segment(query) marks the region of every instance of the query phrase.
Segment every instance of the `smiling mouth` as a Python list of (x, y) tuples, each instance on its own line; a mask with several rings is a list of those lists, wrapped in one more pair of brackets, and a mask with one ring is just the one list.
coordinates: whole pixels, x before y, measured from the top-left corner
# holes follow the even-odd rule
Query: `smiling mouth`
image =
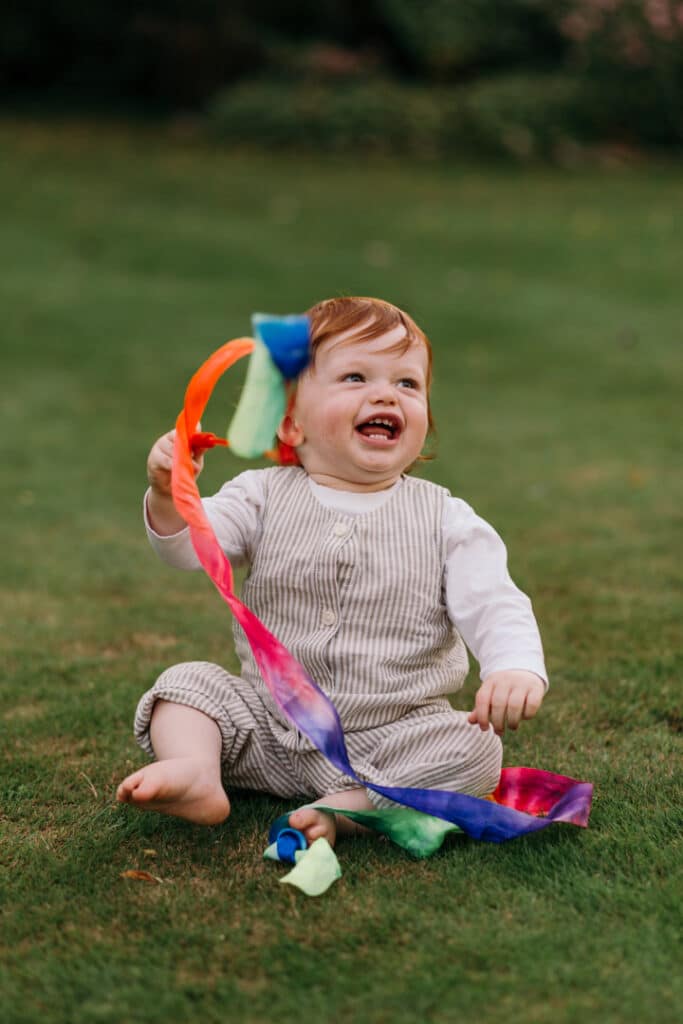
[(363, 436), (370, 439), (392, 440), (396, 438), (400, 435), (402, 428), (398, 419), (391, 416), (384, 416), (380, 417), (373, 417), (357, 425), (355, 429)]

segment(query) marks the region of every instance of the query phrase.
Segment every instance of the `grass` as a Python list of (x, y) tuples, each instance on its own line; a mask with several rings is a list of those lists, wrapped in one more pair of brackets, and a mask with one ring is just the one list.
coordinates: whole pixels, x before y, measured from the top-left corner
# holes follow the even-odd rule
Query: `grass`
[[(669, 1022), (680, 1008), (680, 852), (675, 812), (680, 803), (681, 474), (680, 457), (682, 200), (678, 167), (651, 167), (614, 173), (516, 172), (250, 156), (182, 145), (153, 130), (6, 120), (0, 122), (2, 357), (2, 679), (0, 805), (0, 984), (6, 1024), (239, 1020), (251, 1024), (284, 1015), (304, 1020), (382, 1022)], [(588, 831), (560, 827), (501, 847), (454, 840), (429, 861), (416, 863), (388, 844), (356, 839), (339, 850), (345, 877), (323, 899), (306, 901), (278, 884), (279, 868), (260, 861), (268, 824), (285, 806), (265, 796), (243, 795), (226, 826), (204, 829), (114, 805), (114, 785), (143, 758), (130, 736), (134, 702), (160, 670), (174, 661), (202, 657), (234, 666), (227, 613), (205, 579), (164, 570), (148, 551), (139, 520), (145, 457), (151, 442), (175, 417), (189, 373), (223, 340), (246, 332), (251, 310), (295, 311), (338, 292), (378, 294), (406, 306), (433, 338), (437, 368), (434, 395), (440, 454), (425, 472), (469, 501), (498, 527), (508, 544), (513, 575), (532, 596), (545, 640), (553, 685), (540, 717), (506, 740), (506, 764), (532, 764), (594, 781), (597, 795)], [(221, 430), (240, 385), (237, 370), (222, 385), (204, 425)], [(241, 466), (215, 452), (202, 481), (207, 493)], [(123, 881), (121, 871), (148, 869), (161, 884)], [(460, 702), (466, 707), (476, 687), (474, 671)]]

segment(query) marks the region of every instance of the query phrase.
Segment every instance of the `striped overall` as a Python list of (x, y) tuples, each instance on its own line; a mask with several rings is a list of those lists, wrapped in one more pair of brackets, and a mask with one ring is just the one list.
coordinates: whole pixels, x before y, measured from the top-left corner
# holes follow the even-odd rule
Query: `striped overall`
[[(482, 796), (496, 787), (501, 765), (501, 740), (467, 723), (465, 713), (453, 710), (444, 695), (460, 689), (468, 668), (466, 647), (448, 617), (442, 594), (444, 555), (441, 523), (448, 492), (427, 481), (406, 477), (382, 506), (361, 515), (346, 515), (322, 506), (312, 492), (305, 472), (298, 468), (269, 469), (262, 532), (241, 597), (334, 702), (344, 726), (351, 763), (360, 776), (381, 785), (445, 788)], [(135, 726), (138, 742), (152, 755), (148, 726), (156, 699), (190, 705), (213, 718), (221, 731), (224, 774), (227, 786), (262, 790), (284, 797), (319, 797), (358, 785), (331, 765), (282, 715), (263, 684), (242, 629), (235, 625), (235, 643), (242, 667), (241, 678), (207, 662), (190, 662), (167, 669), (138, 705)], [(377, 806), (389, 803), (375, 793), (367, 794)]]

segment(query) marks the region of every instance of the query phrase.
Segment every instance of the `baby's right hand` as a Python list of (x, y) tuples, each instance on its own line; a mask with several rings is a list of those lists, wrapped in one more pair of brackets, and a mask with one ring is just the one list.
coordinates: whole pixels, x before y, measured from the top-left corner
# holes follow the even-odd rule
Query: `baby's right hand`
[[(153, 491), (160, 496), (171, 496), (171, 479), (173, 460), (173, 455), (176, 431), (174, 429), (163, 435), (157, 440), (150, 451), (147, 462), (147, 474), (149, 483)], [(192, 463), (196, 478), (201, 473), (204, 461), (203, 453), (199, 452), (193, 456)]]

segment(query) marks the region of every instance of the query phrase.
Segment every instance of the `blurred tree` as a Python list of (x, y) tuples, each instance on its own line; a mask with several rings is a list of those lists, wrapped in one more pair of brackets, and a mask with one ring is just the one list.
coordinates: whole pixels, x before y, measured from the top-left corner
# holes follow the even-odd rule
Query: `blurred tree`
[(547, 0), (425, 0), (418, 3), (411, 0), (376, 0), (377, 10), (382, 14), (386, 28), (406, 66), (414, 74), (439, 81), (456, 81), (499, 68), (510, 69), (524, 65), (526, 69), (545, 66), (561, 57), (565, 47), (552, 14), (552, 4)]
[(562, 0), (557, 5), (557, 25), (571, 45), (569, 67), (582, 80), (584, 91), (584, 114), (587, 131), (595, 138), (615, 138), (631, 144), (641, 142), (660, 144), (683, 143), (683, 2), (679, 0)]
[[(7, 89), (47, 88), (95, 96), (121, 96), (178, 105), (200, 104), (221, 86), (261, 71), (274, 72), (311, 67), (304, 56), (313, 43), (326, 43), (338, 51), (337, 65), (342, 67), (342, 52), (374, 55), (372, 63), (412, 77), (446, 81), (462, 79), (492, 67), (545, 64), (559, 54), (563, 38), (547, 12), (548, 0), (347, 0), (301, 0), (286, 5), (274, 0), (120, 0), (115, 4), (101, 0), (10, 0), (0, 36), (0, 83)], [(323, 72), (336, 62), (331, 58), (316, 62)]]
[(258, 16), (276, 5), (262, 0), (232, 0), (228, 4), (213, 0), (120, 0), (115, 4), (101, 0), (25, 0), (3, 13), (3, 30), (0, 36), (0, 83), (6, 93), (46, 89), (85, 101), (109, 98), (134, 99), (173, 106), (199, 104), (222, 85), (261, 68), (265, 60), (263, 20)]

